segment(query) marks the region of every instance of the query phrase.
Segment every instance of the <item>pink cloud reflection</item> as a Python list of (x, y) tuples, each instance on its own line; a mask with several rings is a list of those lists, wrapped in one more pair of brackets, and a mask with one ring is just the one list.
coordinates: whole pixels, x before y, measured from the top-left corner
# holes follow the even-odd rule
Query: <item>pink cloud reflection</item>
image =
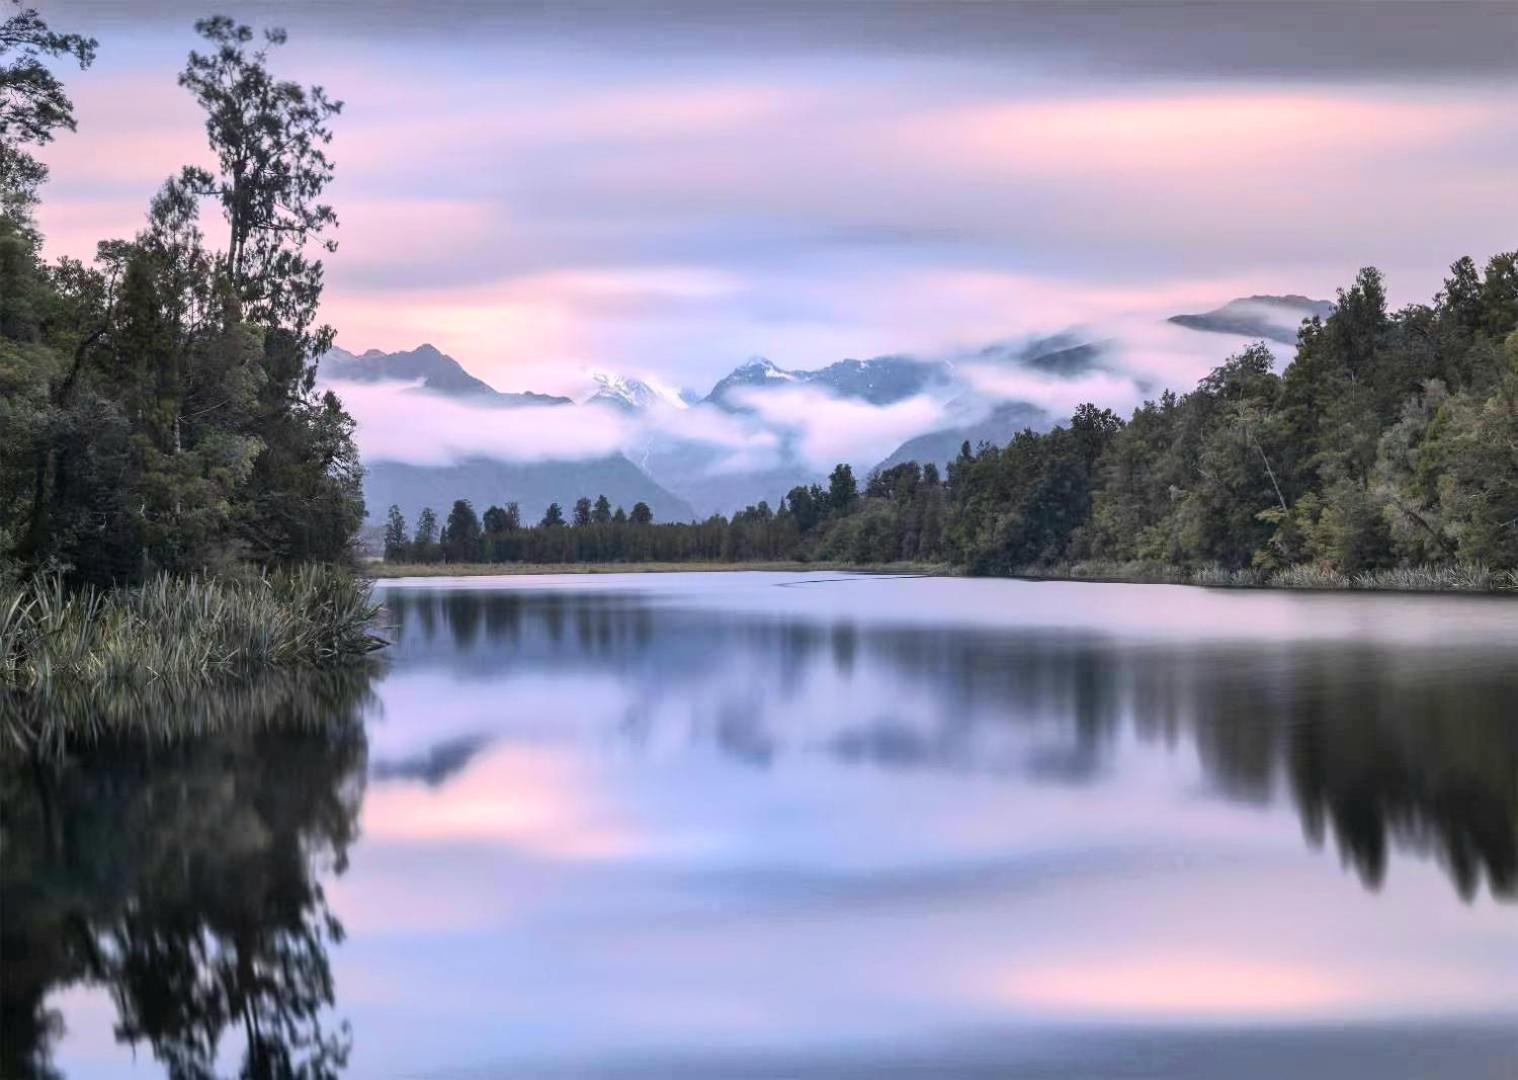
[(638, 833), (612, 808), (594, 797), (595, 786), (581, 764), (568, 754), (553, 749), (515, 745), (488, 752), (441, 788), (432, 788), (419, 781), (392, 781), (371, 786), (365, 798), (361, 830), (370, 842), (398, 841), (435, 844), (448, 841), (497, 844), (546, 859), (569, 861), (612, 859), (630, 855), (645, 847)]
[(1089, 960), (1051, 963), (1019, 970), (996, 980), (994, 996), (998, 1001), (1039, 1012), (1069, 1013), (1086, 1017), (1098, 1015), (1189, 1018), (1247, 1016), (1254, 1018), (1312, 1013), (1362, 999), (1365, 989), (1345, 984), (1341, 975), (1302, 964), (1258, 959), (1234, 953), (1213, 955), (1158, 952)]

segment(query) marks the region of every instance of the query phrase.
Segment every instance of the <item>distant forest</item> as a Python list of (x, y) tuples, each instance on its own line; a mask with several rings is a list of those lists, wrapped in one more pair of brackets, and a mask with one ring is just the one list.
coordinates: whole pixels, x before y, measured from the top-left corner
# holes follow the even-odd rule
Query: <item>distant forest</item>
[(443, 522), (425, 510), (412, 529), (392, 506), (385, 531), (385, 559), (400, 562), (806, 561), (880, 564), (904, 561), (944, 563), (974, 574), (1038, 573), (1087, 562), (1175, 570), (1212, 568), (1261, 579), (1306, 568), (1348, 575), (1413, 566), (1518, 567), (1518, 251), (1492, 256), (1483, 272), (1471, 258), (1458, 259), (1433, 302), (1388, 311), (1381, 272), (1366, 267), (1338, 297), (1332, 314), (1302, 323), (1293, 360), (1279, 373), (1264, 343), (1230, 357), (1185, 395), (1167, 391), (1127, 419), (1088, 403), (1047, 434), (1025, 430), (1004, 446), (966, 444), (946, 471), (909, 461), (868, 476), (861, 487), (848, 464), (837, 465), (826, 485), (795, 487), (777, 501), (692, 523), (657, 523), (642, 503), (628, 511), (586, 496), (524, 524), (514, 505), (488, 508), (481, 517), (466, 500), (455, 501)]

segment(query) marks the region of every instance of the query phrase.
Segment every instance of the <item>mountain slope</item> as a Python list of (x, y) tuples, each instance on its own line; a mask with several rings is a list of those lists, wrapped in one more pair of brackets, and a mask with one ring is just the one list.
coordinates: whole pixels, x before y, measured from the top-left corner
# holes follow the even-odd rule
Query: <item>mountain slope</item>
[(881, 356), (868, 360), (846, 359), (805, 375), (807, 383), (826, 388), (838, 396), (863, 400), (876, 405), (888, 405), (948, 385), (952, 378), (952, 370), (946, 363), (920, 360), (904, 356)]
[(946, 363), (896, 355), (887, 355), (866, 360), (844, 359), (817, 370), (785, 370), (762, 358), (753, 358), (717, 382), (704, 401), (733, 412), (748, 411), (748, 407), (735, 400), (735, 391), (801, 385), (819, 387), (838, 397), (863, 400), (876, 405), (888, 405), (928, 391), (946, 386), (952, 381), (952, 368)]
[(1220, 307), (1201, 314), (1183, 314), (1170, 317), (1167, 322), (1191, 329), (1295, 344), (1300, 323), (1314, 316), (1325, 317), (1334, 310), (1331, 302), (1311, 299), (1300, 295), (1261, 295), (1234, 299)]
[(748, 407), (737, 403), (732, 396), (735, 391), (747, 388), (794, 385), (803, 380), (803, 375), (781, 369), (765, 358), (755, 357), (743, 364), (717, 382), (703, 401), (730, 411), (748, 411)]
[(780, 499), (793, 487), (821, 481), (825, 478), (798, 461), (785, 461), (769, 467), (712, 472), (726, 453), (710, 444), (687, 440), (669, 440), (651, 445), (636, 461), (663, 486), (691, 504), (701, 519), (716, 513), (728, 515), (762, 500), (777, 508)]
[(398, 505), (411, 526), (423, 507), (431, 507), (442, 522), (455, 499), (468, 499), (480, 515), (490, 506), (518, 502), (524, 524), (537, 523), (550, 502), (558, 502), (567, 517), (576, 498), (606, 495), (613, 505), (630, 510), (638, 500), (649, 504), (656, 521), (687, 521), (696, 516), (689, 503), (665, 490), (624, 456), (616, 455), (583, 461), (511, 462), (475, 457), (444, 466), (425, 466), (385, 460), (365, 462), (364, 493), (369, 518), (381, 521), (392, 503)]
[(591, 372), (597, 388), (583, 404), (610, 405), (627, 412), (639, 412), (650, 408), (665, 407), (682, 411), (690, 405), (680, 394), (664, 390), (640, 379), (616, 375), (605, 372)]
[(1044, 432), (1054, 424), (1047, 412), (1025, 402), (999, 405), (987, 416), (975, 422), (929, 432), (906, 441), (877, 465), (876, 469), (884, 469), (908, 461), (915, 461), (920, 464), (935, 463), (942, 469), (958, 455), (964, 443), (968, 441), (973, 450), (983, 442), (1004, 446), (1018, 432), (1028, 428)]
[(396, 353), (385, 353), (373, 348), (358, 356), (336, 347), (322, 357), (319, 369), (324, 380), (371, 383), (389, 381), (420, 382), (425, 389), (449, 397), (478, 403), (507, 407), (570, 404), (569, 398), (535, 393), (502, 393), (470, 374), (455, 360), (427, 343), (415, 349)]

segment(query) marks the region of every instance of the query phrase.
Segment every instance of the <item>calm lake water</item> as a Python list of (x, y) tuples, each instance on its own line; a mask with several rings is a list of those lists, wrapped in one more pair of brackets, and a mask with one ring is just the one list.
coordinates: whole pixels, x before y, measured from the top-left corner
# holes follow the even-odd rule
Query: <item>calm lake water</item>
[(237, 1074), (251, 1034), (269, 1061), (342, 1057), (351, 1076), (606, 1077), (1516, 1077), (1518, 1065), (1518, 603), (1490, 598), (1318, 595), (1068, 583), (737, 573), (438, 581), (382, 587), (398, 644), (374, 675), (275, 683), (207, 707), (258, 718), (233, 733), (150, 747), (117, 741), (4, 765), (6, 1062), (46, 1059), (66, 1076), (161, 1075), (166, 1061)]

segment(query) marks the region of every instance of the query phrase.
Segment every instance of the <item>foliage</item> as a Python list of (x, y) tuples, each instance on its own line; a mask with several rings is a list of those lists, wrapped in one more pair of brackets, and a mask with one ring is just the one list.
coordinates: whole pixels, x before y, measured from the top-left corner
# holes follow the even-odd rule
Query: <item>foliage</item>
[[(336, 106), (321, 93), (271, 78), (265, 50), (245, 51), (253, 31), (218, 17), (197, 25), (215, 51), (192, 54), (181, 81), (205, 108), (218, 170), (187, 169), (166, 182), (150, 204), (144, 228), (133, 239), (102, 241), (93, 266), (67, 259), (45, 266), (29, 214), (36, 187), (16, 188), (8, 166), (0, 229), (0, 445), (0, 559), (18, 568), (59, 570), (72, 585), (144, 582), (157, 574), (221, 570), (247, 559), (264, 566), (346, 561), (364, 512), (352, 421), (334, 395), (315, 393), (316, 356), (330, 344), (331, 330), (313, 328), (323, 265), (305, 252), (336, 219), (318, 200), (333, 169), (322, 150)], [(93, 58), (94, 42), (52, 32), (28, 10), (0, 25), (0, 154), (9, 162), (57, 128), (74, 126), (69, 102), (37, 57), (68, 54), (85, 65)], [(200, 200), (215, 197), (228, 220), (228, 247), (208, 248), (200, 229)]]
[(441, 543), (444, 557), (446, 561), (460, 561), (475, 555), (479, 550), (482, 534), (480, 522), (470, 502), (461, 498), (455, 501), (444, 526)]
[(379, 611), (372, 600), (372, 586), (342, 570), (314, 565), (266, 573), (243, 580), (159, 576), (139, 586), (102, 591), (88, 586), (70, 590), (58, 576), (41, 577), (22, 584), (0, 584), (0, 688), (41, 695), (63, 686), (81, 685), (115, 689), (148, 683), (191, 684), (224, 675), (243, 674), (274, 666), (320, 666), (364, 655), (384, 643), (369, 630)]
[[(283, 45), (288, 38), (281, 28), (264, 32), (264, 47), (248, 52), (254, 30), (221, 15), (197, 21), (195, 29), (212, 47), (208, 54), (192, 51), (179, 80), (206, 113), (206, 130), (220, 167), (217, 175), (192, 166), (181, 173), (180, 182), (186, 191), (218, 200), (229, 227), (222, 271), (250, 322), (289, 328), (297, 337), (303, 356), (317, 355), (331, 345), (332, 332), (327, 327), (310, 336), (310, 326), (321, 290), (322, 264), (305, 256), (306, 243), (338, 223), (333, 208), (318, 201), (334, 170), (323, 149), (332, 139), (327, 122), (341, 111), (342, 103), (328, 99), (323, 88), (274, 79), (267, 68), (268, 47)], [(308, 392), (315, 372), (314, 364), (303, 371)], [(336, 243), (326, 240), (322, 249), (333, 252)]]
[(82, 68), (88, 68), (95, 58), (97, 42), (82, 35), (53, 32), (34, 9), (20, 9), (0, 23), (0, 214), (17, 221), (27, 221), (39, 187), (47, 179), (48, 169), (22, 147), (48, 144), (57, 129), (77, 130), (72, 102), (44, 58), (70, 57)]

